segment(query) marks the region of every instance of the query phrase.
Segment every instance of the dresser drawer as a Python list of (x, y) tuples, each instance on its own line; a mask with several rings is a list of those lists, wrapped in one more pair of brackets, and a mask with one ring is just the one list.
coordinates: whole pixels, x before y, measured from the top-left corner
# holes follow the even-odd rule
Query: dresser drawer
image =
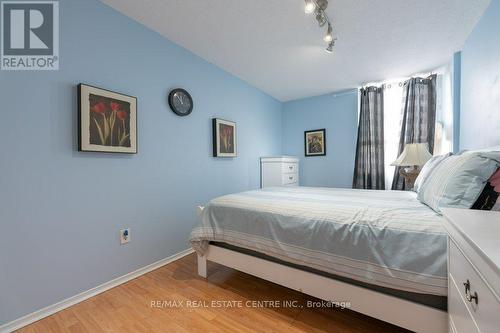
[[(493, 332), (498, 332), (498, 321), (500, 314), (500, 304), (496, 297), (476, 270), (459, 249), (454, 242), (450, 240), (449, 251), (449, 270), (450, 280), (455, 282), (455, 286), (459, 293), (469, 312), (475, 320), (480, 331), (484, 333)], [(455, 325), (458, 332), (462, 331), (455, 321)], [(477, 305), (475, 299), (470, 298), (477, 295)], [(468, 285), (469, 292), (466, 294), (466, 285)]]
[(298, 184), (298, 173), (290, 173), (286, 174), (283, 174), (282, 177), (282, 184), (285, 185), (294, 185)]
[(298, 163), (283, 163), (282, 166), (282, 172), (285, 173), (298, 173)]
[(475, 321), (472, 317), (470, 313), (464, 300), (461, 295), (461, 287), (456, 285), (456, 283), (451, 276), (449, 282), (448, 305), (448, 312), (450, 321), (449, 332), (456, 333), (471, 333), (480, 332), (476, 325)]
[(291, 156), (283, 156), (279, 157), (261, 157), (261, 187), (263, 188), (277, 186), (298, 186), (299, 180), (299, 159)]

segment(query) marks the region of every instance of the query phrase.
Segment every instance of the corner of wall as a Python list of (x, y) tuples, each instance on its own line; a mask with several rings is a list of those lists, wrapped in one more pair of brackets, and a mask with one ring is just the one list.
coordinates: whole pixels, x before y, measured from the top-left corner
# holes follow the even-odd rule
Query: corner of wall
[(456, 153), (460, 150), (460, 120), (461, 98), (461, 51), (459, 51), (454, 53), (452, 61), (453, 90), (453, 152)]
[(280, 129), (281, 142), (280, 143), (280, 155), (284, 155), (284, 135), (285, 137), (284, 130), (284, 115), (285, 103), (287, 102), (279, 101), (280, 105), (281, 128)]

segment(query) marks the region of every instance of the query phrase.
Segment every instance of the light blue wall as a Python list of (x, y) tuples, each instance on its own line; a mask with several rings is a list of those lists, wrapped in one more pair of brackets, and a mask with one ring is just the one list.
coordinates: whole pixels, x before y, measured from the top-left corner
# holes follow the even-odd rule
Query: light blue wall
[(496, 145), (500, 145), (500, 25), (500, 0), (492, 0), (489, 7), (467, 40), (462, 52), (461, 108), (460, 125), (460, 149), (475, 148), (482, 148)]
[[(292, 101), (283, 104), (283, 154), (300, 157), (300, 184), (306, 186), (346, 187), (351, 189), (352, 183), (357, 133), (358, 105), (358, 94), (356, 89), (335, 94), (330, 94)], [(304, 157), (304, 130), (326, 129), (327, 156), (309, 157)]]
[[(259, 156), (281, 154), (281, 103), (95, 0), (62, 0), (60, 4), (61, 35), (60, 70), (49, 72), (0, 72), (0, 325), (188, 248), (187, 238), (195, 221), (195, 207), (216, 196), (259, 187)], [(136, 156), (77, 152), (76, 86), (80, 81), (138, 97), (138, 130), (139, 152)], [(215, 159), (211, 157), (211, 118), (216, 116), (238, 122), (239, 157), (234, 159)], [(195, 107), (191, 116), (180, 118), (169, 110), (166, 97), (169, 90), (178, 86), (187, 88), (193, 96)], [(119, 245), (119, 228), (131, 227), (132, 242), (124, 247)]]
[(460, 119), (461, 97), (461, 52), (457, 52), (453, 55), (452, 62), (452, 84), (453, 106), (453, 152), (458, 153), (460, 149)]

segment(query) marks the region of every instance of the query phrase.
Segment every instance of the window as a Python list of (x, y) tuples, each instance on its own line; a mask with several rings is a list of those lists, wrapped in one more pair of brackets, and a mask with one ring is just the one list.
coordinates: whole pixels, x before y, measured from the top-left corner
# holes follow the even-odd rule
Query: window
[(385, 181), (385, 188), (389, 190), (391, 188), (395, 167), (390, 165), (398, 156), (398, 150), (400, 135), (402, 113), (403, 91), (403, 85), (404, 79), (400, 82), (387, 83), (384, 93), (384, 145)]
[[(385, 86), (384, 97), (384, 134), (385, 154), (384, 158), (385, 162), (385, 186), (387, 190), (391, 188), (395, 167), (390, 165), (398, 156), (398, 150), (402, 117), (403, 91), (403, 82), (409, 78), (402, 78), (368, 85)], [(453, 137), (453, 110), (452, 87), (452, 70), (451, 63), (433, 71), (437, 75), (436, 94), (436, 121), (435, 134), (434, 155), (440, 155), (452, 151)], [(420, 73), (412, 76), (427, 77), (431, 73)]]

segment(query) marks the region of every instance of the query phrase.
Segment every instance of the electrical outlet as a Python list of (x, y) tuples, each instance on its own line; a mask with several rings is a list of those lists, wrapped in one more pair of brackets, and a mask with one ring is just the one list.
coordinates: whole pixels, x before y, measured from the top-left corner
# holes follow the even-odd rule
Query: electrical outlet
[(122, 244), (122, 245), (130, 242), (131, 238), (130, 230), (131, 229), (128, 228), (120, 230), (120, 244)]

